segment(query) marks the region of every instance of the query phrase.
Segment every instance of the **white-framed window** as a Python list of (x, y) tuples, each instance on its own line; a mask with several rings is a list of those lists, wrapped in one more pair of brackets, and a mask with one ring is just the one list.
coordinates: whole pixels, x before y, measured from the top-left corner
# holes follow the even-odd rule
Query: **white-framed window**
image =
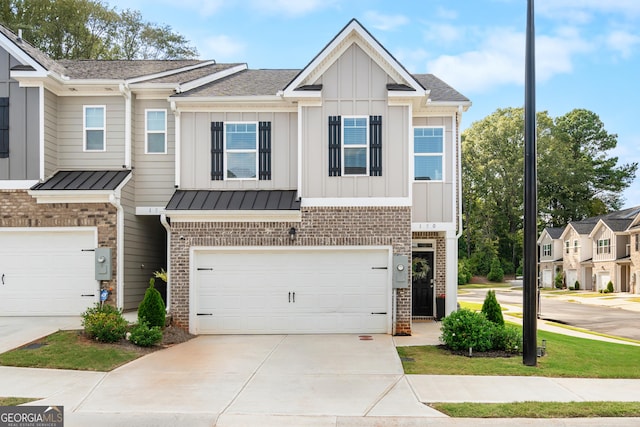
[(578, 252), (579, 248), (579, 240), (574, 240), (573, 243), (573, 252), (576, 253)]
[(225, 179), (257, 179), (258, 163), (258, 122), (227, 122), (225, 125), (225, 135), (224, 139), (225, 149), (225, 158), (226, 172)]
[(611, 239), (599, 239), (597, 242), (597, 254), (607, 254), (611, 253), (610, 240)]
[(552, 244), (544, 244), (542, 250), (543, 253), (542, 253), (544, 257), (551, 257), (552, 253)]
[(167, 113), (166, 109), (145, 109), (145, 153), (150, 154), (167, 154)]
[(444, 127), (436, 127), (429, 126), (425, 127), (414, 127), (414, 179), (418, 181), (424, 180), (437, 181), (442, 181), (444, 176)]
[(570, 242), (569, 240), (565, 240), (565, 253), (568, 254), (570, 253)]
[(343, 169), (343, 175), (368, 175), (368, 163), (369, 117), (365, 116), (344, 116), (342, 129)]
[(83, 143), (84, 151), (106, 151), (106, 107), (103, 105), (85, 105), (83, 108)]

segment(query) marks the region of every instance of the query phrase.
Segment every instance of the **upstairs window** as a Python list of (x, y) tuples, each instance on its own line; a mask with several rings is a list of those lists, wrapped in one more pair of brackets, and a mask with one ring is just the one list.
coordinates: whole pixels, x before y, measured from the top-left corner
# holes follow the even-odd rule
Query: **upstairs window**
[(574, 253), (577, 253), (579, 248), (579, 242), (578, 240), (574, 240), (574, 244), (573, 249)]
[(610, 240), (611, 239), (601, 239), (597, 241), (597, 254), (609, 254), (611, 253)]
[(2, 97), (0, 100), (0, 158), (9, 158), (9, 97)]
[(149, 109), (145, 111), (145, 152), (155, 154), (165, 154), (167, 151), (167, 120), (166, 109), (156, 110)]
[(570, 253), (570, 242), (571, 241), (567, 240), (565, 242), (565, 253), (568, 254)]
[(84, 106), (83, 125), (83, 142), (85, 151), (106, 151), (105, 134), (105, 106)]
[(360, 176), (382, 176), (382, 116), (329, 116), (328, 141), (329, 176), (341, 176), (345, 175)]
[(416, 127), (414, 130), (414, 178), (419, 181), (423, 180), (442, 181), (444, 174), (443, 166), (444, 144), (444, 127)]
[(545, 257), (551, 257), (552, 253), (552, 245), (550, 244), (544, 244), (543, 247), (542, 255)]
[(249, 180), (271, 180), (271, 122), (211, 122), (211, 180), (238, 180), (242, 179)]
[(368, 127), (368, 117), (343, 117), (343, 154), (344, 162), (343, 175), (367, 175)]

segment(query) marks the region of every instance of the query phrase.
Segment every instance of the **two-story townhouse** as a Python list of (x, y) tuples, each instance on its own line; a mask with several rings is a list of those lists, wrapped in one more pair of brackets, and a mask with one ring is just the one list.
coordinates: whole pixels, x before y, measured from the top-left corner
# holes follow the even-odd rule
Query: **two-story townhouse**
[(98, 301), (101, 289), (111, 290), (110, 302), (124, 309), (136, 309), (153, 271), (166, 265), (166, 232), (158, 214), (145, 207), (166, 205), (174, 189), (175, 130), (173, 116), (167, 96), (242, 68), (242, 64), (216, 64), (212, 61), (53, 61), (17, 35), (0, 26), (0, 152), (0, 312), (4, 315), (53, 315), (78, 314)]
[(564, 281), (567, 287), (573, 287), (577, 280), (580, 289), (590, 290), (593, 289), (592, 267), (592, 246), (589, 236), (597, 222), (593, 219), (584, 219), (586, 220), (572, 222), (567, 225), (560, 237), (563, 252), (562, 269)]
[(628, 230), (630, 238), (631, 265), (630, 292), (634, 294), (640, 293), (640, 212), (639, 212), (629, 227)]
[(597, 290), (605, 289), (610, 280), (613, 284), (615, 292), (629, 292), (631, 288), (631, 274), (633, 269), (631, 255), (631, 234), (629, 230), (639, 213), (640, 208), (634, 207), (601, 217), (589, 236), (592, 242), (593, 254), (593, 273), (597, 286)]
[[(301, 70), (247, 70), (170, 97), (176, 115), (176, 191), (164, 211), (170, 224), (170, 298), (173, 321), (195, 333), (308, 333), (353, 332), (411, 334), (412, 315), (434, 315), (436, 295), (446, 295), (447, 313), (456, 308), (457, 234), (460, 230), (459, 127), (462, 112), (470, 106), (469, 100), (432, 75), (411, 75), (356, 19), (351, 21)], [(409, 270), (412, 256), (426, 260), (428, 278), (411, 286)]]
[(554, 286), (554, 278), (557, 273), (562, 273), (563, 255), (564, 250), (562, 241), (560, 237), (565, 229), (558, 227), (546, 227), (542, 232), (537, 242), (539, 253), (539, 279), (541, 287), (550, 288)]

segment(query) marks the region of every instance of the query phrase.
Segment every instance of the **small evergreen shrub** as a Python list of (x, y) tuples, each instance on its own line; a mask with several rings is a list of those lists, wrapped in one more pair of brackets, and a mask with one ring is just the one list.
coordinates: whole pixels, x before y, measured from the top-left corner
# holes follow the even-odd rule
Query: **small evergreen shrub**
[(144, 297), (138, 308), (138, 315), (139, 323), (144, 320), (151, 326), (157, 326), (160, 328), (164, 328), (165, 324), (166, 311), (165, 306), (160, 293), (154, 286), (156, 281), (152, 277), (149, 281), (150, 285), (147, 289)]
[(87, 309), (82, 315), (82, 323), (85, 333), (88, 337), (102, 342), (109, 343), (116, 342), (124, 338), (127, 329), (128, 323), (119, 310), (109, 305), (97, 303), (95, 307)]
[(576, 280), (573, 287), (574, 290), (578, 290), (580, 289), (580, 285), (579, 281)]
[(504, 277), (504, 272), (501, 266), (500, 262), (498, 258), (494, 258), (491, 263), (491, 268), (487, 276), (487, 280), (494, 282), (502, 282)]
[(613, 293), (614, 291), (614, 286), (611, 280), (607, 284), (607, 293)]
[(495, 295), (495, 291), (489, 290), (486, 295), (485, 299), (483, 303), (481, 311), (485, 316), (488, 320), (500, 326), (504, 326), (504, 320), (502, 312), (501, 307)]
[(150, 347), (158, 343), (162, 340), (163, 336), (161, 328), (157, 326), (150, 327), (146, 321), (142, 320), (135, 326), (131, 329), (129, 338), (131, 342), (139, 346), (144, 347)]
[(523, 265), (519, 265), (516, 270), (516, 276), (522, 276), (523, 274)]
[(560, 289), (562, 289), (564, 284), (564, 280), (563, 277), (562, 272), (558, 272), (555, 277), (554, 280), (554, 282), (555, 288)]
[(493, 350), (502, 350), (509, 353), (518, 354), (522, 352), (523, 344), (523, 335), (520, 327), (513, 325), (503, 325), (505, 326), (495, 329), (493, 341)]
[(493, 344), (492, 339), (496, 326), (486, 318), (483, 314), (463, 308), (452, 313), (443, 319), (441, 329), (442, 334), (440, 338), (447, 347), (452, 350), (467, 350), (471, 347), (475, 351), (486, 351), (491, 350)]

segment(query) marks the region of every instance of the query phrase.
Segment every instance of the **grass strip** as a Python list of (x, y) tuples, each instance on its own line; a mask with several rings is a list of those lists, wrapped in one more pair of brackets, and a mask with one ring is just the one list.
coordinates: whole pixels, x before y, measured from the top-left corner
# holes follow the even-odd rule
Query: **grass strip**
[(640, 417), (640, 402), (609, 402), (598, 401), (594, 402), (525, 402), (503, 403), (436, 403), (428, 405), (450, 417), (463, 418), (582, 418), (605, 417)]
[(11, 397), (0, 397), (0, 406), (17, 406), (26, 403), (38, 400), (40, 399), (35, 398), (31, 398)]

